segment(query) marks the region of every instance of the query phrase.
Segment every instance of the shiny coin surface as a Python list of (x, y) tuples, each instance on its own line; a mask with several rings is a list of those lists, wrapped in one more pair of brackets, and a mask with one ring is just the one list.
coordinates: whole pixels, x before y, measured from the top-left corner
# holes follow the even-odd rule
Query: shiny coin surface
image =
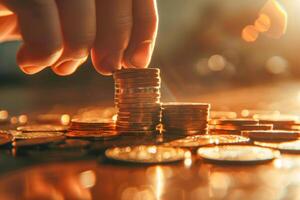
[(257, 125), (259, 124), (259, 120), (251, 119), (241, 118), (237, 118), (235, 119), (212, 119), (210, 122), (210, 124), (215, 125), (239, 125), (237, 126), (246, 125)]
[(283, 152), (292, 153), (300, 153), (300, 140), (295, 140), (297, 141), (284, 142), (280, 142), (276, 143), (272, 142), (263, 142), (255, 141), (254, 144), (260, 146), (266, 147), (273, 148), (277, 149)]
[(62, 132), (24, 132), (18, 131), (15, 131), (11, 132), (11, 133), (15, 140), (16, 139), (26, 139), (43, 138), (48, 138), (62, 136), (65, 134)]
[(55, 125), (45, 124), (38, 124), (34, 125), (29, 125), (16, 127), (18, 131), (27, 132), (64, 132), (68, 130), (68, 127), (66, 126)]
[(299, 132), (295, 131), (276, 130), (267, 130), (263, 131), (242, 131), (242, 135), (254, 140), (294, 140), (298, 139), (299, 135)]
[(249, 138), (236, 135), (197, 135), (193, 136), (189, 136), (185, 138), (172, 141), (164, 144), (164, 145), (169, 146), (178, 147), (193, 148), (208, 145), (230, 144), (243, 143), (249, 142), (250, 139)]
[(56, 142), (63, 141), (65, 138), (65, 136), (56, 136), (58, 137), (40, 138), (36, 138), (21, 140), (17, 140), (13, 141), (12, 145), (15, 147), (25, 147), (34, 146), (45, 145)]
[(255, 146), (245, 145), (224, 145), (220, 146), (206, 147), (201, 147), (197, 150), (197, 154), (201, 157), (207, 160), (220, 162), (221, 163), (258, 163), (272, 160), (278, 156), (279, 152), (268, 148)]
[(167, 147), (163, 146), (143, 145), (139, 145), (141, 146), (136, 146), (118, 147), (107, 149), (105, 152), (106, 157), (107, 157), (114, 160), (127, 162), (140, 163), (154, 164), (159, 163), (166, 163), (180, 161), (184, 159), (187, 151), (184, 150), (180, 148)]
[(106, 140), (113, 139), (119, 136), (119, 134), (118, 133), (114, 131), (110, 132), (106, 132), (100, 131), (99, 132), (95, 131), (71, 131), (66, 133), (66, 136), (70, 138), (79, 138), (96, 139), (101, 139)]

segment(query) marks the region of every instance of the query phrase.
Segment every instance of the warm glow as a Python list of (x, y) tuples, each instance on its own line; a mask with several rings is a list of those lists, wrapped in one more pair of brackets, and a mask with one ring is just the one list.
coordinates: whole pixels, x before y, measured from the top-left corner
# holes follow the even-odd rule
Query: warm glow
[(6, 110), (0, 110), (0, 120), (6, 120), (7, 119), (9, 114), (8, 113)]
[(257, 40), (259, 34), (255, 27), (256, 26), (250, 25), (249, 25), (245, 27), (242, 32), (242, 36), (243, 40), (245, 40), (247, 42), (253, 42)]
[(27, 115), (20, 115), (18, 118), (19, 123), (21, 124), (25, 124), (28, 122), (28, 118)]
[(209, 58), (208, 62), (208, 66), (210, 70), (215, 71), (222, 71), (225, 67), (226, 63), (226, 59), (221, 55), (215, 54), (217, 55), (213, 55)]
[(272, 74), (280, 74), (286, 72), (287, 68), (288, 68), (288, 64), (287, 60), (282, 57), (278, 56), (274, 56), (270, 58), (266, 61), (266, 69)]
[(257, 31), (261, 32), (265, 32), (269, 30), (271, 25), (271, 22), (269, 16), (265, 14), (260, 14), (260, 15), (255, 22), (255, 24), (254, 24)]
[[(266, 33), (269, 36), (273, 38), (279, 38), (286, 32), (287, 22), (287, 14), (286, 12), (279, 3), (275, 0), (269, 0), (263, 7), (260, 11), (260, 14), (262, 14), (268, 17), (270, 21), (270, 27)], [(267, 18), (263, 17), (264, 23), (266, 23), (265, 19)]]
[(61, 115), (61, 124), (64, 125), (68, 125), (69, 124), (71, 119), (70, 115), (66, 114), (62, 114), (64, 115)]
[(162, 191), (163, 193), (164, 181), (164, 174), (162, 168), (160, 166), (156, 166), (155, 171), (156, 171), (155, 175), (156, 177), (155, 182), (156, 180), (155, 188), (156, 198), (157, 200), (161, 199)]
[(81, 172), (79, 175), (79, 180), (81, 184), (84, 188), (91, 188), (95, 185), (96, 181), (96, 176), (95, 172), (91, 170), (86, 170), (88, 171)]

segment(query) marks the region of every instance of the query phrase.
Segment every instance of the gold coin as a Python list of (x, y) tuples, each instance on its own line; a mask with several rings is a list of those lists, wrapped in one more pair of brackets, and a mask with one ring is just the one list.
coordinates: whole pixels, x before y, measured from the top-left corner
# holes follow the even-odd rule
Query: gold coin
[(279, 143), (271, 142), (263, 142), (255, 141), (254, 144), (260, 146), (266, 147), (273, 148), (277, 149), (283, 152), (292, 153), (300, 153), (300, 140), (295, 140), (297, 141), (283, 142), (277, 142)]
[(267, 161), (271, 161), (279, 155), (279, 152), (268, 148), (248, 145), (223, 145), (221, 146), (205, 147), (201, 147), (197, 150), (197, 154), (201, 157), (205, 159), (210, 161), (214, 161), (222, 163), (258, 163)]
[(62, 132), (26, 132), (16, 131), (12, 131), (11, 133), (14, 139), (18, 140), (19, 139), (26, 139), (43, 138), (48, 138), (62, 136), (65, 134)]
[(259, 121), (254, 119), (241, 118), (237, 118), (235, 119), (212, 119), (210, 122), (210, 124), (215, 125), (235, 125), (239, 126), (246, 125), (258, 125), (259, 123)]
[(61, 141), (65, 139), (65, 136), (55, 136), (57, 137), (41, 138), (35, 138), (23, 140), (17, 140), (13, 141), (12, 145), (15, 147), (25, 147), (34, 146), (50, 144), (50, 143), (57, 142)]
[(210, 104), (206, 103), (187, 102), (169, 102), (167, 103), (163, 103), (162, 105), (163, 109), (168, 109), (175, 108), (179, 109), (180, 108), (198, 108), (202, 109), (200, 108), (206, 109), (210, 108)]
[(209, 145), (229, 144), (244, 143), (249, 142), (249, 138), (244, 137), (236, 135), (197, 135), (193, 136), (189, 136), (182, 139), (179, 139), (163, 144), (168, 146), (179, 147), (192, 148)]
[(16, 127), (18, 131), (27, 132), (64, 132), (68, 130), (68, 127), (66, 126), (55, 125), (45, 124), (38, 124), (34, 125), (29, 125)]
[(119, 136), (119, 134), (115, 131), (106, 131), (108, 132), (100, 131), (71, 131), (67, 133), (66, 132), (66, 136), (72, 138), (80, 138), (101, 139), (106, 140), (113, 139)]
[(139, 146), (116, 147), (108, 149), (105, 152), (106, 157), (107, 157), (114, 160), (128, 162), (149, 164), (164, 163), (174, 162), (183, 160), (187, 154), (185, 153), (189, 151), (179, 148), (167, 147), (163, 146), (147, 145), (141, 145)]
[(9, 134), (6, 133), (6, 131), (0, 131), (0, 146), (6, 145), (12, 142), (13, 141), (13, 137)]
[(293, 140), (298, 139), (299, 135), (300, 132), (294, 131), (276, 130), (265, 130), (257, 131), (253, 130), (255, 131), (243, 131), (241, 132), (243, 136), (249, 137), (250, 139), (257, 140)]

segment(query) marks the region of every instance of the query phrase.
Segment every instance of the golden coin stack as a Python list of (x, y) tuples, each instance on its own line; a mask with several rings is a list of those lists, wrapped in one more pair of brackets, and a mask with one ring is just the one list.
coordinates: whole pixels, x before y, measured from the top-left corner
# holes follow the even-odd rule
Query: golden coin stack
[(167, 134), (174, 134), (172, 133), (179, 134), (188, 135), (201, 134), (205, 134), (207, 133), (209, 114), (210, 104), (202, 103), (162, 103), (162, 122), (164, 130)]
[(161, 83), (160, 74), (160, 70), (156, 68), (148, 68), (146, 69), (123, 69), (118, 71), (114, 73), (115, 87), (115, 104), (118, 110), (116, 125), (116, 129), (119, 133), (140, 134), (150, 134), (156, 131), (156, 127), (160, 122), (160, 115), (161, 110), (160, 99), (160, 87)]

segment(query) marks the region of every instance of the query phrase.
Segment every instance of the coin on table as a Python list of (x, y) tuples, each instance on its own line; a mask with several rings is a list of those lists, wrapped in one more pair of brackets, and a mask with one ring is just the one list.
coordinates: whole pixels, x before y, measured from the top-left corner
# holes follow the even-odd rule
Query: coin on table
[(104, 132), (102, 131), (74, 131), (76, 130), (65, 133), (67, 134), (65, 135), (70, 138), (78, 138), (85, 139), (83, 138), (90, 139), (95, 139), (108, 140), (113, 139), (119, 136), (119, 134), (117, 132), (113, 131)]
[(242, 135), (254, 140), (293, 140), (298, 139), (299, 135), (299, 132), (295, 131), (276, 130), (261, 130), (257, 131), (242, 131)]
[(258, 163), (272, 160), (276, 158), (280, 155), (279, 152), (269, 148), (247, 145), (221, 145), (223, 146), (201, 147), (198, 149), (197, 154), (204, 159), (211, 161), (213, 161), (223, 163)]
[(18, 131), (27, 132), (63, 132), (67, 131), (68, 127), (66, 126), (55, 125), (45, 124), (38, 124), (34, 125), (29, 125), (16, 127)]
[(267, 147), (277, 149), (283, 152), (292, 153), (300, 153), (300, 140), (295, 140), (297, 141), (284, 142), (280, 142), (276, 143), (272, 142), (261, 142), (255, 141), (254, 143), (255, 145)]
[(51, 145), (51, 148), (62, 149), (77, 149), (84, 148), (88, 147), (91, 143), (90, 141), (79, 139), (67, 139), (62, 142), (58, 144)]
[(24, 132), (18, 131), (15, 131), (11, 132), (11, 133), (14, 138), (14, 139), (18, 140), (19, 139), (26, 139), (43, 138), (48, 138), (62, 136), (65, 134), (62, 132)]
[(51, 144), (51, 143), (63, 141), (65, 138), (65, 136), (56, 136), (58, 137), (41, 138), (35, 138), (23, 140), (17, 140), (13, 141), (12, 145), (15, 147), (24, 147), (37, 146)]
[(249, 142), (249, 138), (241, 136), (235, 135), (197, 135), (193, 136), (189, 136), (182, 139), (179, 139), (163, 144), (167, 146), (179, 147), (192, 148), (208, 145), (228, 144), (244, 143)]
[(235, 119), (212, 119), (210, 122), (210, 124), (215, 125), (235, 125), (239, 126), (246, 125), (252, 125), (259, 124), (259, 120), (254, 119), (250, 118), (249, 119), (247, 118), (237, 118)]
[(184, 159), (187, 154), (185, 153), (189, 151), (179, 148), (161, 146), (149, 145), (140, 145), (138, 146), (116, 147), (108, 149), (105, 152), (106, 157), (107, 157), (114, 160), (127, 162), (140, 163), (154, 164), (157, 163), (166, 163), (180, 161)]

